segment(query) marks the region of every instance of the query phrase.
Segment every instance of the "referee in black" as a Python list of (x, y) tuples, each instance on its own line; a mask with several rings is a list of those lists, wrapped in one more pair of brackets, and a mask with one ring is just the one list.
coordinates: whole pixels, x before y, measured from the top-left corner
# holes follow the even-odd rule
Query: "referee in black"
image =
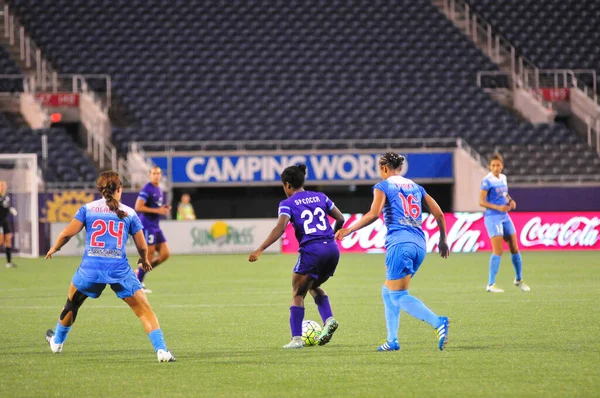
[(7, 193), (7, 185), (6, 181), (0, 180), (0, 246), (1, 248), (4, 244), (7, 261), (6, 268), (16, 268), (16, 265), (12, 261), (12, 240), (13, 232), (12, 223), (9, 218), (9, 214), (17, 215), (16, 209), (11, 206), (10, 198)]

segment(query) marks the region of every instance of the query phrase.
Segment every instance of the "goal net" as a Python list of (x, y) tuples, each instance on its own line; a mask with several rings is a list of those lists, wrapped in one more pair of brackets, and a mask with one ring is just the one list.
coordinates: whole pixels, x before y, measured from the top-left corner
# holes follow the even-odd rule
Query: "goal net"
[(9, 220), (12, 224), (14, 232), (13, 239), (13, 249), (15, 254), (25, 257), (37, 257), (39, 253), (38, 180), (37, 154), (0, 154), (0, 180), (6, 181), (8, 186), (6, 194), (9, 196), (11, 205), (16, 211), (16, 215), (9, 215)]

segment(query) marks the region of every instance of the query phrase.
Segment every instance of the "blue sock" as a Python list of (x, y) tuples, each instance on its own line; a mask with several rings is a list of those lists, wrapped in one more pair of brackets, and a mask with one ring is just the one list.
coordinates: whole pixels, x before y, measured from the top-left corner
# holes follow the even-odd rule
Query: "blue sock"
[(495, 283), (495, 279), (499, 269), (501, 257), (497, 255), (493, 254), (492, 254), (489, 261), (489, 274), (488, 285), (492, 285)]
[(60, 344), (62, 344), (66, 339), (68, 334), (71, 329), (71, 326), (68, 327), (61, 325), (60, 321), (58, 321), (55, 330), (55, 335), (54, 339), (55, 343)]
[(512, 254), (511, 259), (512, 259), (512, 263), (514, 267), (516, 275), (516, 279), (519, 281), (523, 280), (522, 279), (522, 259), (520, 253), (516, 253), (518, 254)]
[(304, 318), (305, 312), (305, 307), (291, 306), (290, 309), (290, 326), (292, 334), (292, 337), (302, 336), (302, 323)]
[(382, 288), (382, 296), (384, 304), (386, 322), (387, 330), (387, 341), (392, 342), (398, 338), (398, 332), (400, 316), (400, 309), (393, 303), (391, 298), (389, 289), (384, 285)]
[(167, 348), (164, 339), (163, 333), (161, 329), (156, 329), (147, 334), (156, 352), (160, 349), (167, 351)]
[(417, 298), (408, 294), (408, 290), (401, 290), (395, 291), (391, 290), (390, 295), (392, 301), (396, 306), (410, 315), (418, 319), (429, 323), (432, 327), (437, 328), (441, 323), (439, 316), (434, 313)]

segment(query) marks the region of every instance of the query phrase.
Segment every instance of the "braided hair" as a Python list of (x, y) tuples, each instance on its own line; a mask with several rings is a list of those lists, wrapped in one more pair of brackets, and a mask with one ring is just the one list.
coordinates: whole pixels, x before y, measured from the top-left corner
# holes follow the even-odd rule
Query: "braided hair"
[(300, 165), (291, 166), (287, 167), (281, 174), (281, 180), (283, 184), (289, 183), (292, 188), (297, 189), (303, 187), (305, 182), (307, 166), (304, 164), (298, 164)]
[(102, 172), (96, 182), (98, 190), (101, 192), (102, 196), (106, 201), (107, 205), (111, 211), (115, 212), (120, 220), (126, 217), (127, 213), (119, 208), (119, 202), (114, 196), (119, 187), (123, 186), (122, 185), (119, 175), (113, 171), (106, 171)]
[(379, 166), (386, 166), (391, 169), (395, 170), (397, 169), (401, 169), (403, 164), (405, 160), (405, 157), (401, 155), (392, 152), (388, 152), (382, 156), (379, 161)]

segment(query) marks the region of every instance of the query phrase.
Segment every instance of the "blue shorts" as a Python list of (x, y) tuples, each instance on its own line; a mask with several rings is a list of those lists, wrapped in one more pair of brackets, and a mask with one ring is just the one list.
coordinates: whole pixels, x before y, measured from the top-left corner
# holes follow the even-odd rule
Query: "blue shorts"
[(395, 244), (387, 248), (385, 260), (386, 262), (386, 280), (396, 280), (401, 279), (408, 275), (414, 275), (418, 270), (425, 258), (426, 251), (423, 247), (411, 242)]
[(507, 237), (517, 232), (510, 217), (507, 213), (506, 215), (490, 216), (485, 216), (484, 221), (489, 238), (500, 236)]
[(300, 248), (297, 262), (294, 268), (294, 272), (300, 274), (307, 274), (315, 279), (333, 276), (339, 261), (340, 254), (339, 249), (335, 241), (323, 241), (320, 240), (311, 242)]
[(166, 239), (162, 231), (159, 227), (150, 227), (148, 228), (144, 228), (144, 232), (146, 241), (148, 245), (155, 245), (160, 244), (166, 242)]
[[(142, 285), (131, 269), (129, 273), (120, 281), (116, 283), (110, 283), (111, 288), (121, 300), (133, 296), (135, 292), (143, 288)], [(90, 282), (81, 275), (78, 269), (73, 277), (72, 282), (75, 288), (87, 296), (94, 299), (99, 297), (106, 286), (106, 283)]]

